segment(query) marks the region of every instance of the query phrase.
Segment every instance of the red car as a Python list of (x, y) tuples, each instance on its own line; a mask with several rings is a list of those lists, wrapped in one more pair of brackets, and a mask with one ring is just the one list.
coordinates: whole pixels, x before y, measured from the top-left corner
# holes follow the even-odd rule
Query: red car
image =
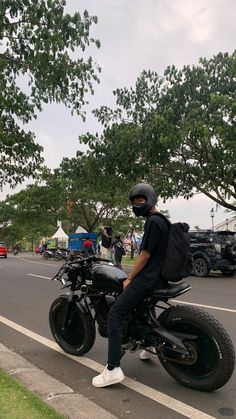
[(5, 256), (3, 257), (7, 258), (7, 248), (5, 243), (4, 242), (0, 242), (0, 256)]

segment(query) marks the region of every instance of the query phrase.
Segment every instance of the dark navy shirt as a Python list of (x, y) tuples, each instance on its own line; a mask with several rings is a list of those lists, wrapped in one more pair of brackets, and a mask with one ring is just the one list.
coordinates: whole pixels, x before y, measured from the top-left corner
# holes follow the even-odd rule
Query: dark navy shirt
[(166, 281), (161, 277), (160, 272), (160, 263), (164, 258), (168, 237), (168, 222), (157, 213), (155, 214), (151, 214), (147, 219), (144, 228), (144, 233), (142, 241), (140, 250), (144, 250), (150, 253), (150, 257), (148, 261), (144, 267), (137, 276), (133, 282), (142, 287), (147, 288), (161, 288), (166, 285)]

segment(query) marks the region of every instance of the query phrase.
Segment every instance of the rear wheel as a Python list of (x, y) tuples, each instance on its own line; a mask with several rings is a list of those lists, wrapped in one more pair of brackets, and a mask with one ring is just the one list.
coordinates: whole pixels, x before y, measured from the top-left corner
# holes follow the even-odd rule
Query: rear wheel
[(60, 347), (66, 352), (75, 355), (80, 356), (88, 352), (92, 347), (94, 343), (96, 334), (95, 326), (92, 317), (87, 313), (80, 311), (75, 301), (72, 301), (69, 311), (69, 317), (66, 326), (64, 326), (65, 313), (67, 308), (68, 302), (66, 298), (59, 297), (51, 305), (49, 313), (49, 322), (51, 331), (54, 338)]
[(160, 357), (160, 361), (168, 373), (177, 381), (183, 385), (193, 389), (204, 391), (210, 391), (215, 390), (225, 385), (230, 378), (234, 370), (235, 362), (235, 355), (232, 342), (228, 334), (221, 324), (212, 316), (206, 312), (195, 307), (177, 306), (170, 309), (169, 313), (161, 322), (164, 327), (169, 331), (189, 334), (198, 336), (192, 340), (186, 340), (183, 342), (188, 349), (190, 354), (190, 358), (182, 363), (166, 360)]
[(194, 259), (194, 263), (193, 266), (194, 270), (194, 274), (199, 277), (206, 277), (209, 275), (210, 271), (210, 270), (206, 261), (204, 258), (199, 258), (201, 257)]

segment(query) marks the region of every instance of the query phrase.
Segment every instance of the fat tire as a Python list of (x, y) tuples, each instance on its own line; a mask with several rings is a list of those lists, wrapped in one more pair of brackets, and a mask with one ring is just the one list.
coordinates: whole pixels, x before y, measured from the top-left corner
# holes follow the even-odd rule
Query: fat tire
[(62, 314), (66, 306), (67, 299), (62, 297), (58, 297), (52, 304), (49, 311), (49, 323), (52, 334), (55, 340), (58, 344), (65, 352), (73, 355), (80, 356), (86, 353), (91, 349), (94, 344), (96, 336), (96, 331), (92, 316), (88, 313), (83, 313), (76, 304), (74, 300), (74, 313), (76, 312), (77, 319), (79, 320), (83, 328), (81, 340), (77, 345), (73, 345), (65, 340), (65, 339), (62, 335), (60, 330), (57, 325), (57, 316), (60, 309)]
[(175, 329), (178, 324), (184, 323), (200, 329), (209, 338), (211, 343), (214, 348), (217, 360), (213, 370), (206, 377), (199, 377), (180, 371), (177, 364), (171, 361), (167, 361), (160, 357), (159, 358), (162, 365), (169, 374), (172, 377), (181, 384), (192, 389), (203, 391), (212, 391), (218, 389), (226, 384), (232, 375), (235, 367), (235, 354), (232, 342), (227, 332), (221, 324), (212, 316), (208, 313), (200, 309), (194, 307), (177, 305), (170, 309), (166, 317), (164, 312), (159, 318), (163, 326), (170, 331)]

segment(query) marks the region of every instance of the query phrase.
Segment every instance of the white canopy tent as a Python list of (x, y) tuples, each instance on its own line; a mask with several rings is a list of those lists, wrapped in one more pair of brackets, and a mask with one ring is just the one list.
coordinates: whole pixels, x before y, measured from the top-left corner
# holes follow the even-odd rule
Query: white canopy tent
[(87, 233), (87, 232), (83, 227), (79, 225), (77, 229), (76, 228), (76, 233)]
[(58, 243), (58, 245), (61, 245), (63, 247), (67, 247), (68, 241), (68, 236), (64, 231), (61, 226), (60, 226), (56, 232), (52, 237), (53, 239), (57, 239)]

